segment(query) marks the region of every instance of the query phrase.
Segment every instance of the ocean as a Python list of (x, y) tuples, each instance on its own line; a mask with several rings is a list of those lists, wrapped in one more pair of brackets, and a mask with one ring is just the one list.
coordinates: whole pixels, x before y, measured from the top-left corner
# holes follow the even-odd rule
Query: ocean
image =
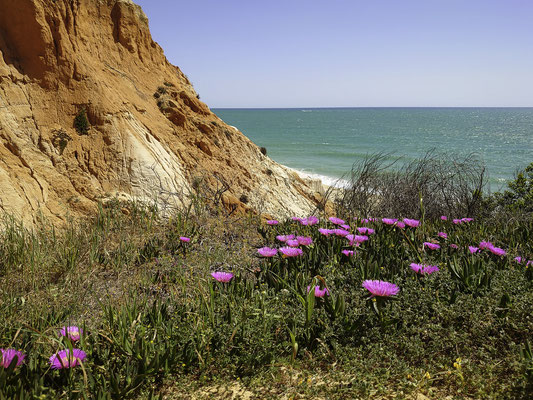
[(481, 159), (487, 169), (489, 181), (489, 190), (493, 192), (505, 188), (507, 181), (513, 179), (515, 173), (533, 161), (533, 108), (302, 108), (280, 109), (219, 109), (211, 110), (228, 124), (236, 127), (259, 146), (267, 147), (268, 156), (280, 163), (310, 176), (320, 178), (326, 184), (342, 184), (341, 178), (351, 170), (353, 164), (362, 160), (368, 155), (379, 152), (392, 153), (394, 157), (402, 157), (407, 161), (421, 158), (431, 149), (464, 157), (472, 155)]

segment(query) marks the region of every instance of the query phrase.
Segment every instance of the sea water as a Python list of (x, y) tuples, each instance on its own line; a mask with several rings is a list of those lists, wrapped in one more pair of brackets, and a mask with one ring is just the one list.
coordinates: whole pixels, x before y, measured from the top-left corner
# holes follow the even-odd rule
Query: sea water
[(449, 153), (465, 158), (472, 156), (481, 160), (487, 168), (490, 191), (501, 190), (507, 181), (513, 179), (515, 173), (533, 161), (533, 108), (296, 108), (292, 109), (212, 109), (216, 114), (228, 124), (236, 127), (259, 146), (266, 146), (269, 157), (278, 162), (309, 175), (320, 178), (327, 184), (333, 184), (347, 175), (355, 162), (361, 162), (366, 156), (380, 152), (393, 153), (391, 157), (402, 157), (407, 162), (421, 158), (430, 150)]

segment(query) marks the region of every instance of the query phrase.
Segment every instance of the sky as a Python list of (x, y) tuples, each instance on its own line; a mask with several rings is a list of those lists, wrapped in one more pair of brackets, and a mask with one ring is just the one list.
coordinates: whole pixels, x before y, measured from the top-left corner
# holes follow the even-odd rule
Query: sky
[(141, 6), (148, 17), (153, 38), (163, 49), (167, 58), (187, 75), (204, 102), (212, 108), (363, 107), (533, 107), (533, 0), (221, 0), (133, 0)]

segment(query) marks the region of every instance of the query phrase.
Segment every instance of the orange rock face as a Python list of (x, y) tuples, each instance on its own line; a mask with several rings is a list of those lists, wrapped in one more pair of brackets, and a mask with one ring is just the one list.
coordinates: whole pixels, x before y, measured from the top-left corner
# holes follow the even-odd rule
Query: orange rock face
[[(300, 179), (289, 170), (260, 153), (259, 148), (236, 129), (225, 124), (202, 103), (185, 75), (167, 61), (162, 50), (151, 38), (146, 17), (139, 6), (128, 0), (0, 0), (0, 209), (31, 223), (39, 211), (55, 223), (64, 220), (65, 216), (85, 214), (94, 210), (98, 201), (119, 194), (176, 204), (187, 203), (190, 194), (199, 190), (215, 197), (226, 207), (242, 211), (250, 208), (274, 215), (303, 215), (314, 209), (318, 184)], [(76, 131), (74, 120), (83, 109), (86, 113), (89, 131)]]

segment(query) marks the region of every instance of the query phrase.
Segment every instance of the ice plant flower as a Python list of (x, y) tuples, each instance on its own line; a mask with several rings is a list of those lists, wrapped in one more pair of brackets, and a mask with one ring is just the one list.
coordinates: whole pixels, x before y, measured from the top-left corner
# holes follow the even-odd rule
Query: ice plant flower
[(451, 244), (448, 246), (454, 249), (458, 249), (460, 247), (456, 244)]
[(362, 235), (347, 235), (346, 238), (350, 243), (350, 245), (353, 245), (355, 243), (362, 243), (368, 240), (369, 240), (368, 236)]
[(302, 220), (302, 218), (298, 217), (292, 217), (290, 218), (294, 221), (301, 222)]
[(448, 217), (447, 219), (447, 216), (444, 216), (444, 215), (440, 217), (441, 220), (446, 221), (447, 221)]
[(454, 219), (451, 221), (455, 224), (461, 224), (463, 221), (460, 219)]
[(2, 357), (1, 356), (0, 363), (0, 367), (7, 368), (10, 366), (13, 361), (14, 358), (17, 357), (16, 365), (15, 366), (17, 367), (21, 365), (24, 361), (25, 355), (20, 351), (18, 351), (14, 349), (0, 349)]
[(225, 283), (230, 282), (234, 275), (231, 273), (227, 272), (223, 272), (219, 271), (220, 272), (215, 272), (211, 273), (211, 275), (216, 281)]
[(335, 235), (344, 237), (348, 235), (349, 235), (349, 231), (342, 229), (333, 229), (332, 231)]
[(85, 352), (79, 349), (73, 349), (71, 354), (70, 349), (65, 349), (67, 350), (62, 350), (55, 354), (50, 357), (49, 361), (52, 369), (59, 369), (70, 368), (75, 367), (81, 364), (87, 357)]
[(287, 240), (291, 240), (295, 239), (295, 235), (291, 234), (292, 235), (280, 235), (276, 236), (276, 239), (282, 242), (286, 242)]
[(480, 241), (479, 248), (482, 249), (489, 249), (495, 246), (490, 242), (486, 241), (482, 241), (481, 243)]
[(77, 326), (65, 326), (60, 329), (59, 333), (60, 335), (69, 339), (73, 341), (78, 341), (83, 333), (83, 330)]
[(472, 255), (473, 254), (479, 251), (479, 248), (474, 246), (469, 246), (468, 249), (469, 247), (469, 251)]
[(375, 230), (367, 227), (360, 227), (356, 229), (360, 234), (369, 235), (374, 234), (375, 232)]
[(419, 220), (411, 219), (404, 218), (403, 221), (407, 226), (412, 227), (414, 228), (419, 226), (420, 225), (420, 221)]
[(351, 229), (350, 228), (350, 226), (346, 224), (342, 224), (344, 225), (340, 225), (341, 228), (347, 230)]
[(440, 245), (435, 243), (428, 242), (424, 242), (423, 244), (424, 248), (426, 247), (432, 250), (435, 250), (440, 249)]
[(348, 257), (350, 257), (354, 255), (354, 251), (352, 250), (342, 250), (342, 254), (343, 254)]
[(284, 257), (296, 257), (302, 255), (303, 253), (302, 249), (298, 248), (290, 247), (282, 247), (278, 250), (283, 254)]
[(299, 245), (299, 241), (296, 239), (290, 239), (285, 242), (287, 246), (294, 247), (298, 247)]
[(319, 219), (315, 216), (309, 216), (307, 219), (307, 225), (311, 225), (309, 226), (315, 225), (319, 223)]
[(405, 228), (405, 223), (401, 221), (398, 221), (396, 224), (396, 226), (402, 229)]
[(345, 224), (345, 221), (339, 218), (334, 217), (330, 217), (329, 220), (330, 221), (334, 224), (337, 225), (341, 225)]
[(318, 229), (321, 234), (326, 236), (330, 236), (329, 235), (334, 233), (333, 230), (324, 228), (320, 228)]
[[(315, 286), (315, 288), (314, 293), (315, 297), (319, 297), (321, 298), (325, 296), (326, 294), (329, 295), (330, 295), (330, 293), (328, 289), (326, 287), (322, 289), (321, 290), (319, 286)], [(308, 294), (311, 289), (311, 286), (308, 286), (307, 288), (307, 292)]]
[(420, 275), (428, 275), (435, 272), (439, 271), (439, 270), (438, 266), (434, 266), (430, 265), (422, 264), (411, 263), (410, 266), (413, 271)]
[(489, 251), (494, 254), (498, 256), (504, 256), (507, 254), (505, 250), (497, 247), (491, 246), (493, 247), (488, 248)]
[(522, 261), (522, 257), (518, 256), (519, 257), (515, 257), (514, 259), (517, 263), (521, 263)]
[(372, 294), (370, 298), (377, 297), (389, 297), (398, 294), (399, 290), (398, 286), (392, 283), (384, 281), (378, 280), (365, 280), (362, 285), (366, 289)]
[(261, 256), (266, 257), (271, 257), (275, 256), (278, 252), (278, 250), (274, 248), (266, 247), (261, 247), (263, 248), (259, 248), (257, 251)]
[(473, 218), (462, 218), (461, 221), (467, 223), (473, 221)]
[(393, 225), (399, 220), (395, 219), (387, 218), (383, 218), (382, 221), (384, 223), (388, 225)]
[(178, 239), (182, 242), (183, 242), (187, 243), (190, 242), (191, 239), (188, 237), (181, 237)]
[(439, 232), (438, 235), (440, 237), (444, 239), (447, 239), (448, 237), (447, 233), (443, 232)]
[(296, 238), (299, 244), (299, 245), (308, 246), (312, 245), (313, 243), (313, 241), (311, 237), (303, 236), (297, 236), (297, 238)]
[(279, 221), (277, 220), (268, 220), (265, 222), (269, 225), (278, 225), (279, 223)]

